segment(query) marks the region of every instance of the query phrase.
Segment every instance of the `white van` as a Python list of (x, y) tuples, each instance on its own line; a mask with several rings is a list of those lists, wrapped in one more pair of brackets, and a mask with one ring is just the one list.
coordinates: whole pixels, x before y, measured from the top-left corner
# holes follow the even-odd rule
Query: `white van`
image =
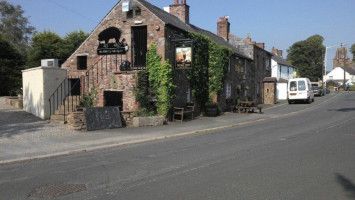
[(314, 96), (311, 83), (309, 79), (307, 78), (295, 78), (293, 79), (289, 79), (288, 84), (288, 103), (290, 104), (296, 101), (303, 101), (309, 103), (314, 102)]

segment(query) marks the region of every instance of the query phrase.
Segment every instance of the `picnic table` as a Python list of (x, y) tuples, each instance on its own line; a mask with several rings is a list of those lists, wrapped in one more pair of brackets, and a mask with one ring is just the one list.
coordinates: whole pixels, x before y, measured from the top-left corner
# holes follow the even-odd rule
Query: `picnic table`
[(261, 112), (262, 114), (262, 106), (258, 105), (253, 101), (239, 101), (241, 102), (237, 105), (232, 107), (232, 112), (234, 112), (238, 111), (238, 113), (247, 113), (254, 112), (254, 109), (258, 109), (260, 114)]

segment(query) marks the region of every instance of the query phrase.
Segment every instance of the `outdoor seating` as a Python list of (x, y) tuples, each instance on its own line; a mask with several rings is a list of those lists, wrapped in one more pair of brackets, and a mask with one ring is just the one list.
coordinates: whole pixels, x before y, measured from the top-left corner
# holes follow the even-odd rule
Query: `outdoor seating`
[(194, 106), (192, 105), (188, 105), (182, 108), (183, 107), (174, 107), (173, 120), (174, 121), (176, 120), (175, 116), (178, 115), (180, 116), (180, 121), (183, 122), (184, 116), (185, 115), (191, 114), (192, 121), (194, 118)]
[(236, 106), (232, 106), (231, 108), (231, 112), (237, 112), (237, 110), (239, 114), (242, 113), (253, 113), (255, 109), (259, 110), (260, 115), (262, 112), (262, 106), (260, 105), (255, 105), (257, 104), (253, 101), (240, 101)]

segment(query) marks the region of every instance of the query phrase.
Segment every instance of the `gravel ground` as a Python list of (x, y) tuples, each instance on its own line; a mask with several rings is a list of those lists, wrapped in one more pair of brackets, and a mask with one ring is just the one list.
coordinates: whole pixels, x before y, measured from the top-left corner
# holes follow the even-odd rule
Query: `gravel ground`
[(36, 140), (40, 140), (44, 137), (54, 137), (61, 136), (69, 134), (77, 134), (79, 133), (70, 129), (65, 125), (52, 124), (33, 115), (22, 110), (15, 108), (11, 106), (5, 105), (4, 101), (4, 97), (0, 97), (0, 141), (12, 140), (21, 141)]

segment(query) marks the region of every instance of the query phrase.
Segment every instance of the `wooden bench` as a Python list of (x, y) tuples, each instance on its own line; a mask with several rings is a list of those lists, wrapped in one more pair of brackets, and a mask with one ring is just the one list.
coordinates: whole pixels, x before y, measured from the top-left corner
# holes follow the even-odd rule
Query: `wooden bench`
[(175, 115), (180, 115), (180, 119), (182, 123), (183, 122), (184, 116), (184, 115), (191, 114), (192, 120), (194, 119), (194, 106), (187, 106), (184, 108), (178, 107), (174, 107), (173, 120), (174, 122), (175, 120)]

